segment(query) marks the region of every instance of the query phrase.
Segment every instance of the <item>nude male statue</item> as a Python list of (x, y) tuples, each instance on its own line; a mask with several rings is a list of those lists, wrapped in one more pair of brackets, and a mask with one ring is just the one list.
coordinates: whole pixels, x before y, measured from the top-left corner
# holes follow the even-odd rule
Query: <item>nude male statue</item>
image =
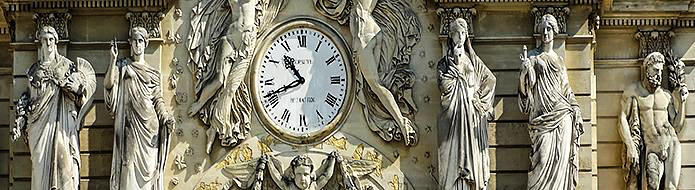
[[(628, 176), (628, 189), (647, 189), (651, 190), (664, 189), (676, 189), (679, 181), (681, 165), (681, 147), (677, 134), (685, 125), (685, 105), (688, 94), (688, 89), (684, 83), (678, 84), (672, 93), (661, 87), (661, 77), (665, 58), (661, 53), (655, 52), (648, 55), (643, 62), (641, 80), (626, 87), (621, 100), (622, 107), (619, 119), (619, 131), (626, 148), (626, 157), (624, 161), (625, 167), (630, 169)], [(660, 187), (662, 180), (664, 185)]]

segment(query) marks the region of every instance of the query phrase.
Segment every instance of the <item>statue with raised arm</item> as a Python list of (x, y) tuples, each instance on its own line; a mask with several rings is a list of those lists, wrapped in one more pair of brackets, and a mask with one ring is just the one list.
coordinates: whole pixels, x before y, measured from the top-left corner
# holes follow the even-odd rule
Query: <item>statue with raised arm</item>
[(468, 25), (464, 19), (459, 18), (452, 21), (449, 26), (448, 52), (438, 63), (439, 85), (441, 93), (441, 113), (438, 121), (439, 157), (439, 189), (464, 190), (474, 190), (487, 189), (490, 175), (487, 128), (488, 130), (488, 120), (492, 120), (492, 106), (496, 82), (496, 78), (476, 54), (467, 35)]
[(127, 189), (158, 190), (163, 189), (164, 167), (169, 145), (169, 136), (174, 126), (174, 118), (167, 112), (162, 95), (160, 73), (157, 69), (149, 65), (144, 58), (149, 36), (146, 29), (139, 27), (135, 27), (130, 30), (130, 56), (118, 59), (118, 49), (113, 41), (111, 48), (111, 62), (104, 80), (104, 93), (105, 103), (115, 122), (114, 127), (114, 144), (111, 171), (110, 187), (112, 190)]
[(13, 140), (17, 140), (23, 135), (27, 135), (28, 145), (31, 155), (32, 168), (31, 185), (32, 189), (39, 190), (51, 189), (72, 190), (79, 189), (80, 177), (80, 162), (79, 133), (85, 116), (91, 105), (96, 87), (96, 79), (94, 71), (90, 63), (81, 58), (77, 58), (77, 62), (71, 61), (58, 53), (57, 44), (59, 37), (55, 29), (49, 26), (44, 26), (36, 33), (36, 37), (41, 43), (38, 50), (38, 61), (31, 66), (27, 73), (27, 77), (29, 82), (28, 91), (22, 94), (16, 108), (18, 113), (13, 131)]
[[(658, 52), (653, 52), (644, 59), (641, 69), (642, 73), (641, 80), (631, 84), (625, 88), (621, 100), (622, 108), (619, 117), (619, 133), (625, 146), (625, 150), (623, 162), (623, 167), (626, 171), (627, 189), (647, 189), (651, 190), (668, 189), (676, 189), (679, 182), (681, 163), (681, 146), (677, 135), (685, 128), (685, 118), (686, 100), (689, 93), (686, 84), (681, 80), (670, 79), (671, 82), (680, 81), (672, 84), (673, 88), (673, 93), (661, 87), (662, 72), (665, 61), (665, 56)], [(675, 65), (683, 65), (679, 60), (673, 60), (679, 62)]]
[(420, 40), (421, 24), (417, 16), (408, 2), (404, 0), (314, 0), (315, 8), (323, 15), (344, 24), (348, 23), (352, 34), (353, 42), (352, 49), (355, 55), (354, 59), (361, 74), (358, 80), (367, 83), (359, 89), (358, 99), (364, 107), (363, 111), (370, 129), (375, 132), (386, 141), (404, 141), (405, 145), (410, 146), (416, 145), (418, 140), (417, 126), (407, 117), (414, 115), (417, 110), (412, 97), (412, 88), (414, 84), (415, 77), (410, 68), (410, 58), (413, 46)]
[(553, 49), (554, 35), (558, 33), (558, 23), (553, 15), (545, 14), (538, 25), (542, 44), (527, 55), (526, 50), (520, 57), (522, 62), (520, 74), (519, 93), (519, 106), (521, 111), (529, 116), (529, 123), (528, 128), (532, 145), (530, 156), (531, 163), (528, 174), (528, 190), (563, 190), (576, 189), (578, 177), (578, 166), (579, 137), (583, 133), (581, 113), (573, 92), (569, 84), (566, 67), (563, 57), (559, 56)]

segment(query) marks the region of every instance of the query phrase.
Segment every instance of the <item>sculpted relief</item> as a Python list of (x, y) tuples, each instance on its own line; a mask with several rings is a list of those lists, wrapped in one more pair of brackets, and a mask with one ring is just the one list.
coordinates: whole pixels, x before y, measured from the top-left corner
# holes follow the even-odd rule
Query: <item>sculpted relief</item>
[(627, 189), (647, 189), (651, 190), (668, 189), (676, 189), (679, 183), (681, 164), (681, 147), (678, 136), (686, 128), (685, 121), (686, 100), (689, 94), (688, 89), (681, 77), (683, 72), (682, 62), (673, 58), (669, 59), (669, 77), (673, 91), (661, 88), (662, 72), (667, 59), (658, 51), (647, 55), (641, 66), (641, 80), (627, 86), (624, 91), (621, 100), (622, 107), (619, 117), (619, 133), (625, 146), (623, 164), (626, 174)]
[(173, 118), (166, 109), (161, 91), (160, 72), (145, 62), (144, 51), (148, 44), (149, 35), (146, 29), (141, 27), (135, 27), (130, 30), (130, 56), (118, 60), (118, 49), (113, 41), (111, 48), (111, 62), (104, 80), (104, 92), (105, 102), (109, 111), (113, 116), (115, 121), (114, 128), (114, 144), (111, 171), (110, 188), (114, 190), (123, 189), (164, 189), (163, 183), (164, 179), (164, 166), (167, 156), (170, 138), (175, 122)]
[(490, 160), (488, 150), (488, 120), (492, 119), (492, 106), (496, 83), (496, 78), (476, 54), (468, 37), (468, 26), (466, 20), (459, 18), (448, 24), (449, 28), (448, 50), (445, 56), (440, 60), (437, 68), (439, 75), (439, 86), (441, 93), (441, 111), (438, 122), (439, 158), (439, 189), (465, 190), (470, 189), (487, 189), (490, 176)]
[(420, 41), (421, 25), (409, 3), (403, 0), (388, 1), (384, 0), (314, 0), (316, 10), (323, 15), (337, 21), (341, 24), (349, 24), (353, 40), (352, 48), (354, 59), (361, 75), (357, 81), (363, 81), (363, 87), (359, 88), (358, 99), (364, 107), (363, 112), (367, 121), (368, 127), (386, 141), (403, 141), (406, 146), (413, 146), (417, 144), (418, 138), (417, 126), (408, 118), (414, 115), (417, 109), (412, 98), (412, 88), (416, 77), (410, 66), (410, 57), (413, 46)]
[(27, 73), (29, 83), (27, 91), (22, 94), (16, 106), (17, 116), (12, 133), (12, 139), (16, 141), (22, 136), (26, 136), (31, 155), (31, 165), (32, 169), (31, 184), (32, 189), (78, 189), (80, 181), (80, 163), (79, 131), (82, 127), (82, 122), (91, 105), (96, 87), (96, 79), (94, 70), (89, 62), (79, 57), (75, 63), (58, 53), (57, 44), (59, 37), (58, 33), (52, 26), (43, 26), (35, 34), (40, 43), (37, 62), (31, 65)]
[(196, 98), (188, 111), (189, 116), (198, 116), (208, 128), (206, 132), (207, 136), (206, 152), (210, 154), (214, 140), (218, 138), (222, 146), (229, 147), (234, 147), (247, 138), (250, 128), (252, 106), (249, 91), (245, 79), (256, 45), (257, 37), (272, 21), (277, 13), (284, 6), (284, 1), (256, 0), (244, 1), (230, 0), (205, 0), (197, 3), (192, 12), (187, 48), (189, 52), (189, 63), (194, 69)]
[(339, 189), (345, 189), (356, 190), (365, 189), (365, 186), (360, 184), (359, 178), (377, 171), (380, 163), (371, 160), (367, 160), (348, 158), (344, 158), (337, 152), (331, 152), (322, 162), (319, 167), (315, 167), (314, 162), (307, 154), (301, 154), (294, 157), (290, 162), (290, 166), (285, 169), (275, 157), (269, 154), (264, 154), (259, 158), (247, 162), (235, 164), (223, 168), (223, 174), (231, 179), (225, 186), (229, 189), (259, 189), (300, 190)]
[(542, 45), (528, 53), (524, 50), (521, 56), (521, 67), (519, 89), (519, 106), (521, 111), (529, 116), (529, 123), (528, 128), (532, 146), (530, 158), (531, 164), (528, 174), (528, 189), (537, 190), (543, 190), (576, 189), (578, 177), (578, 164), (579, 136), (583, 133), (581, 113), (573, 92), (569, 84), (564, 58), (557, 54), (553, 49), (554, 36), (559, 32), (558, 23), (553, 15), (545, 14), (536, 27), (540, 34)]

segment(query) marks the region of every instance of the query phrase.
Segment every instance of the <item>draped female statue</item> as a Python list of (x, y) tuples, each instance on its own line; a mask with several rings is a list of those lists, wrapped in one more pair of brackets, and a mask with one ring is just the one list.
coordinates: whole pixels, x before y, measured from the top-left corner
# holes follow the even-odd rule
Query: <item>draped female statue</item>
[(438, 123), (439, 154), (438, 158), (440, 167), (439, 176), (440, 189), (472, 190), (486, 189), (490, 177), (489, 166), (488, 139), (487, 134), (488, 120), (492, 118), (492, 104), (496, 82), (496, 78), (476, 54), (468, 37), (468, 25), (464, 19), (458, 18), (450, 24), (447, 54), (439, 62), (438, 66), (439, 80), (439, 86), (441, 93), (441, 111)]
[(576, 188), (578, 173), (578, 161), (579, 137), (583, 132), (580, 109), (569, 83), (564, 59), (553, 50), (554, 35), (559, 32), (557, 21), (551, 14), (545, 14), (538, 25), (543, 43), (538, 48), (531, 51), (529, 57), (525, 52), (521, 56), (522, 63), (521, 67), (519, 93), (519, 106), (522, 112), (529, 115), (529, 123), (528, 128), (532, 144), (530, 159), (531, 164), (528, 174), (528, 189), (537, 190), (549, 190), (572, 189)]
[(79, 131), (81, 128), (84, 117), (91, 106), (92, 99), (96, 88), (96, 78), (92, 67), (89, 62), (81, 58), (77, 58), (77, 62), (73, 62), (58, 53), (57, 44), (58, 34), (54, 28), (49, 26), (43, 26), (37, 33), (36, 39), (41, 43), (38, 54), (38, 61), (31, 66), (27, 73), (29, 83), (28, 92), (23, 93), (17, 105), (17, 117), (13, 131), (13, 140), (16, 140), (23, 135), (27, 135), (28, 144), (31, 153), (32, 169), (31, 187), (36, 190), (53, 189), (79, 189), (80, 177), (79, 173), (80, 165)]
[(114, 143), (110, 186), (112, 190), (125, 189), (163, 189), (164, 168), (169, 144), (169, 135), (174, 126), (174, 119), (166, 110), (162, 96), (159, 71), (146, 63), (144, 59), (144, 51), (148, 43), (147, 41), (149, 37), (147, 31), (141, 27), (133, 27), (130, 32), (131, 56), (117, 60), (118, 52), (115, 42), (111, 47), (111, 65), (105, 76), (104, 83), (104, 92), (105, 102), (115, 120)]

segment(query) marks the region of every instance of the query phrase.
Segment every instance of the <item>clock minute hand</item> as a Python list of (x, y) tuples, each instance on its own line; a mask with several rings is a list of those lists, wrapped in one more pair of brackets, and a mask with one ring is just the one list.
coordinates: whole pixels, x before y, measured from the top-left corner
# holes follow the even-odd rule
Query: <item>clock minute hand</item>
[(276, 94), (284, 92), (289, 89), (292, 88), (299, 86), (299, 85), (304, 83), (303, 77), (300, 81), (300, 79), (294, 81), (287, 85), (285, 85), (276, 90), (272, 91), (271, 91), (263, 97), (269, 98), (272, 94)]

